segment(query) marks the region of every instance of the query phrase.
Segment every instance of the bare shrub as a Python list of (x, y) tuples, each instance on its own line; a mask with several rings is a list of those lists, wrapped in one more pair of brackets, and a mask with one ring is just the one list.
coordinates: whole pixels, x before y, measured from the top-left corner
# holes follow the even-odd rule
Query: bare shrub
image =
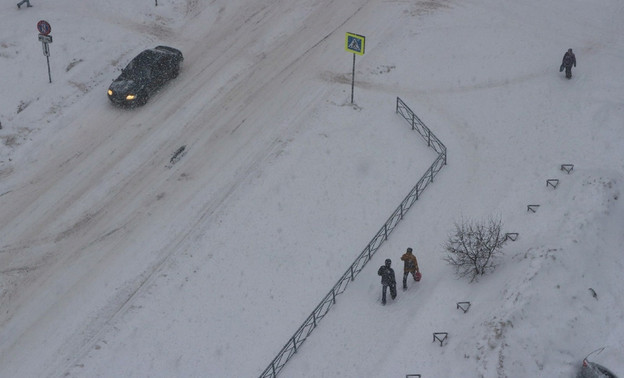
[(502, 248), (506, 241), (504, 233), (502, 231), (502, 224), (501, 220), (490, 217), (487, 222), (480, 222), (473, 220), (463, 220), (459, 223), (455, 223), (455, 231), (449, 235), (449, 238), (445, 245), (446, 255), (443, 259), (453, 266), (454, 266), (458, 277), (470, 277), (470, 282), (475, 281), (479, 276), (494, 270), (497, 265), (496, 260), (502, 253)]

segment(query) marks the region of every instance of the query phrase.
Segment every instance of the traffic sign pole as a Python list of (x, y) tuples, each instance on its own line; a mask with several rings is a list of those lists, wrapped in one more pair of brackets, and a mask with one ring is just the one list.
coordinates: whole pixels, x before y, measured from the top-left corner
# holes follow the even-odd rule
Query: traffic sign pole
[(49, 59), (49, 55), (50, 54), (46, 55), (47, 64), (49, 80), (49, 83), (52, 83), (51, 78), (51, 73)]
[(354, 83), (355, 69), (355, 65), (356, 55), (354, 52), (353, 57), (353, 61), (352, 76), (351, 95), (351, 104), (353, 104), (354, 100)]
[(53, 36), (40, 34), (39, 39), (42, 43), (43, 55), (46, 56), (47, 65), (48, 71), (49, 81), (51, 84), (51, 73), (49, 59), (50, 54), (49, 43), (52, 43), (52, 37)]
[(354, 84), (355, 68), (355, 64), (356, 54), (364, 55), (365, 47), (365, 38), (364, 36), (352, 33), (346, 33), (345, 46), (345, 50), (353, 53), (352, 83), (351, 88), (351, 104), (353, 104), (354, 98)]
[(49, 47), (49, 43), (52, 43), (52, 36), (48, 34), (51, 32), (51, 27), (49, 23), (44, 20), (40, 20), (37, 24), (37, 29), (40, 33), (38, 38), (42, 43), (43, 53), (46, 57), (48, 72), (49, 79), (49, 83), (52, 83), (51, 78), (51, 73), (49, 60), (50, 52)]

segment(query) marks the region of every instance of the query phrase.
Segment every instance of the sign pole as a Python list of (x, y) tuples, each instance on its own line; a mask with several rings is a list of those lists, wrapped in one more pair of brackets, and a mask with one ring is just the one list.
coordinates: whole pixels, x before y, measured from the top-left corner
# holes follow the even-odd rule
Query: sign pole
[(353, 57), (353, 61), (352, 76), (351, 95), (351, 104), (353, 104), (354, 100), (354, 83), (355, 67), (356, 55), (354, 52)]
[(364, 36), (352, 33), (346, 33), (345, 46), (345, 50), (353, 53), (352, 75), (351, 92), (351, 104), (355, 103), (354, 102), (354, 88), (355, 68), (356, 54), (364, 55), (365, 47), (365, 38)]
[(43, 53), (46, 57), (48, 72), (49, 79), (49, 83), (52, 83), (51, 78), (51, 74), (49, 58), (50, 54), (49, 45), (53, 41), (52, 37), (49, 33), (51, 32), (51, 26), (46, 20), (42, 20), (37, 23), (37, 28), (39, 32), (38, 40), (42, 42)]
[(49, 79), (49, 83), (52, 83), (51, 78), (51, 72), (50, 68), (49, 55), (46, 56), (47, 64)]

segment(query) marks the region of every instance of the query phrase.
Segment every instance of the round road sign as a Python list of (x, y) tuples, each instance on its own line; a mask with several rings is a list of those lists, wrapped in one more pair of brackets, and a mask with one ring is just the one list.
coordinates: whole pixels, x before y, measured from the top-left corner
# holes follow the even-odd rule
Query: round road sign
[(37, 28), (40, 34), (47, 35), (51, 32), (51, 28), (50, 24), (47, 21), (41, 20), (37, 23)]

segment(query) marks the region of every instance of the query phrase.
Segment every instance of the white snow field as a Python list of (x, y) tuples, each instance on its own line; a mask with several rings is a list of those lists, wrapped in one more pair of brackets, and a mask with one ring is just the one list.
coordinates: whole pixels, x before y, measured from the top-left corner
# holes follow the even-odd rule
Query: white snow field
[[(32, 9), (3, 3), (0, 18), (0, 377), (258, 377), (421, 177), (436, 155), (394, 110), (398, 95), (448, 148), (448, 163), (280, 374), (285, 377), (482, 377), (574, 377), (584, 356), (604, 346), (595, 359), (624, 377), (623, 208), (621, 196), (624, 188), (624, 5), (621, 1), (401, 0), (163, 0), (157, 1), (88, 0), (31, 0)], [(496, 270), (472, 283), (456, 277), (442, 247), (458, 220), (500, 217), (506, 230), (519, 236), (507, 244)], [(134, 55), (159, 44), (180, 48), (185, 58), (181, 73), (143, 107), (122, 110), (106, 99), (107, 86)], [(383, 307), (377, 267), (390, 257), (400, 281), (400, 257), (407, 247), (413, 247), (424, 277)], [(353, 55), (345, 50), (346, 32), (366, 36), (365, 54), (356, 58), (354, 104), (350, 102)], [(39, 19), (51, 23), (50, 78), (36, 27)], [(558, 69), (566, 49), (574, 48), (578, 63), (570, 81)], [(188, 153), (171, 166), (171, 155), (183, 145)], [(448, 332), (444, 345), (432, 341), (433, 332)], [(472, 303), (466, 314), (455, 306), (460, 300)], [(560, 180), (556, 188), (545, 185), (548, 179)], [(570, 173), (561, 170), (561, 164), (574, 164)]]

